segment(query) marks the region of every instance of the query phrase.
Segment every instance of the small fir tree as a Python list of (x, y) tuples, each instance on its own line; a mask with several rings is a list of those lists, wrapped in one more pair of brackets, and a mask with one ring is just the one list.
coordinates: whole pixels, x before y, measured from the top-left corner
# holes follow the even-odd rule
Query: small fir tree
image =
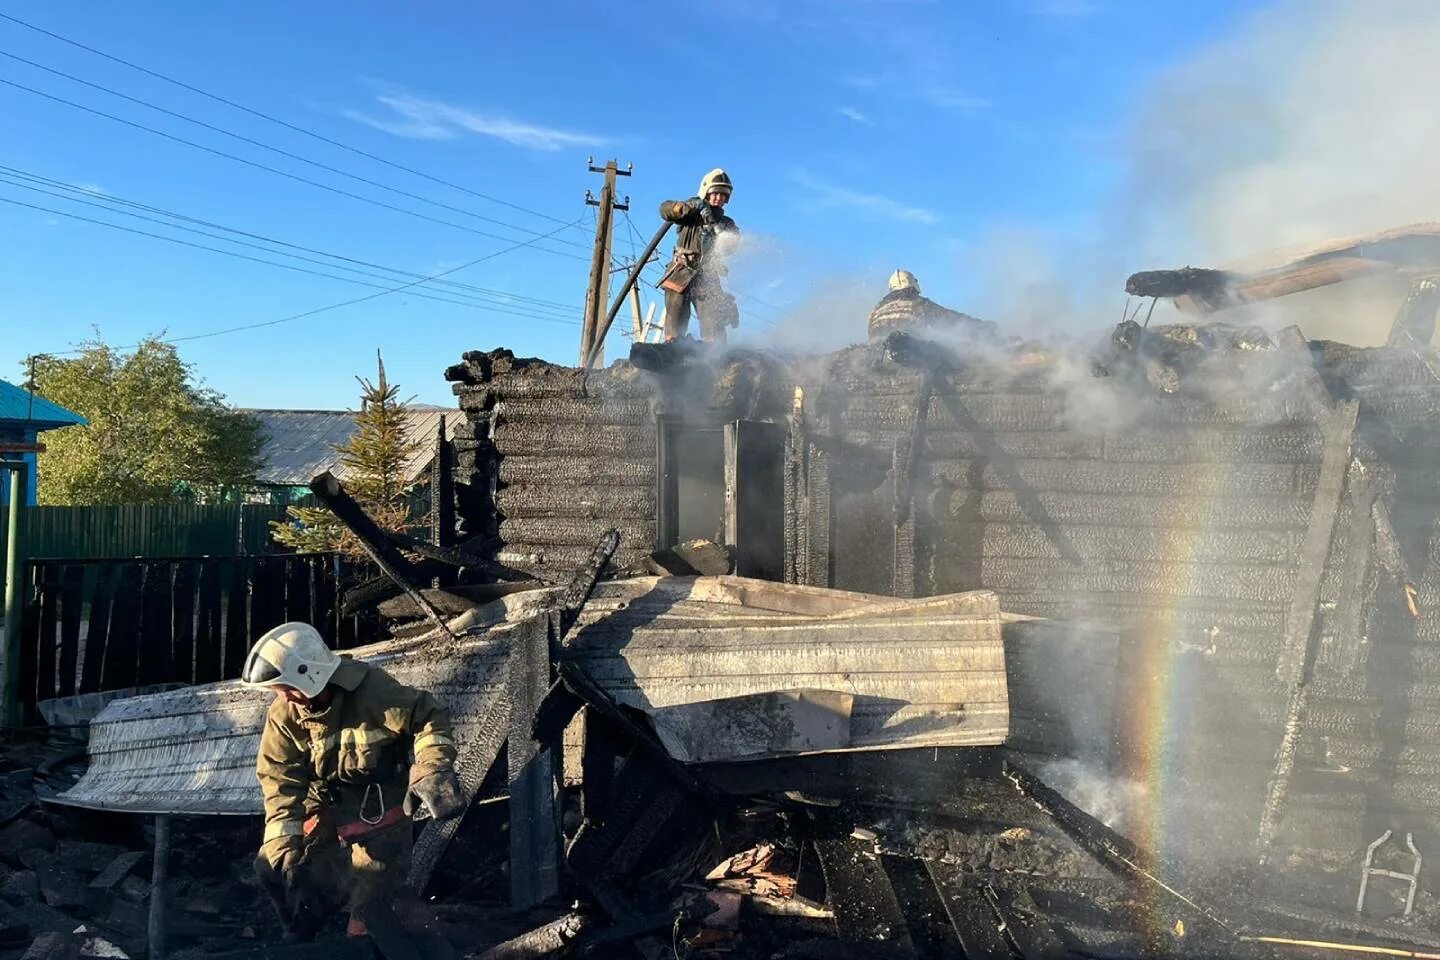
[[(381, 356), (377, 350), (378, 379), (374, 382), (357, 376), (361, 389), (361, 408), (355, 419), (357, 428), (346, 442), (336, 447), (345, 470), (344, 486), (380, 527), (391, 532), (404, 532), (418, 521), (411, 519), (405, 497), (405, 467), (424, 444), (408, 437), (409, 414), (408, 401), (399, 400), (399, 387), (388, 382)], [(294, 506), (287, 508), (287, 520), (271, 522), (273, 540), (302, 552), (338, 551), (351, 556), (365, 555), (358, 541), (327, 507)]]

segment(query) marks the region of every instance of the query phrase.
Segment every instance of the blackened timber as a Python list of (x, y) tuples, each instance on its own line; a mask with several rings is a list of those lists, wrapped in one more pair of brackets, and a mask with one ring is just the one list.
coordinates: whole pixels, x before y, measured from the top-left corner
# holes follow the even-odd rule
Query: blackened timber
[(432, 539), (437, 548), (446, 549), (454, 546), (456, 534), (454, 475), (455, 455), (453, 442), (446, 436), (447, 420), (446, 415), (440, 415), (437, 430), (435, 455), (432, 467)]
[(1002, 922), (995, 914), (978, 881), (967, 877), (954, 867), (948, 868), (926, 859), (925, 865), (963, 952), (966, 960), (1010, 960), (1011, 952), (1001, 931)]
[[(58, 658), (59, 673), (57, 695), (68, 696), (76, 692), (78, 659), (80, 644), (80, 628), (84, 603), (83, 594), (86, 566), (75, 564), (63, 566), (60, 575), (60, 605), (59, 638), (60, 646)], [(191, 677), (188, 671), (181, 676), (188, 681)]]
[(356, 915), (364, 924), (371, 940), (375, 943), (381, 956), (388, 960), (429, 960), (426, 954), (420, 947), (421, 941), (403, 927), (389, 902), (385, 898), (371, 901), (356, 909)]
[(35, 700), (48, 699), (58, 695), (57, 674), (57, 641), (56, 630), (58, 619), (59, 569), (50, 565), (45, 565), (36, 569), (34, 574), (40, 601)]
[(559, 615), (559, 628), (556, 641), (563, 644), (566, 636), (578, 618), (606, 566), (619, 548), (622, 536), (617, 529), (610, 529), (601, 535), (585, 564), (575, 571), (570, 582), (557, 599), (557, 608)]
[(461, 546), (440, 546), (407, 535), (386, 533), (387, 538), (397, 545), (436, 562), (455, 568), (472, 566), (494, 575), (497, 579), (514, 581), (529, 579), (524, 575), (475, 552), (472, 545)]
[(1002, 931), (1025, 960), (1066, 960), (1067, 950), (1051, 925), (1042, 916), (1027, 888), (1022, 887), (1017, 891), (1001, 891), (986, 883), (982, 889), (987, 900), (1002, 922)]
[(879, 943), (896, 945), (901, 955), (914, 956), (914, 947), (904, 913), (888, 878), (877, 856), (861, 841), (849, 836), (816, 838), (813, 844), (825, 878), (828, 904), (832, 910), (837, 933), (842, 940), (854, 943)]
[[(509, 698), (503, 691), (486, 706), (472, 737), (457, 743), (457, 773), (467, 805), (473, 802), (506, 740), (509, 724)], [(447, 846), (458, 830), (464, 818), (464, 814), (447, 820), (427, 822), (415, 842), (408, 875), (408, 884), (417, 894), (422, 893)]]
[(510, 878), (511, 907), (518, 910), (532, 907), (558, 892), (559, 825), (554, 796), (554, 754), (551, 743), (538, 743), (532, 735), (535, 718), (550, 685), (551, 663), (550, 658), (551, 616), (547, 613), (533, 616), (514, 631), (508, 666), (507, 688), (510, 705), (510, 726), (508, 746), (510, 832)]
[(1133, 274), (1126, 281), (1125, 290), (1128, 295), (1153, 298), (1171, 298), (1188, 295), (1208, 304), (1224, 303), (1227, 287), (1239, 277), (1221, 270), (1186, 266), (1182, 268), (1141, 271)]
[(673, 798), (680, 792), (664, 776), (662, 771), (642, 754), (631, 751), (617, 770), (605, 810), (588, 812), (565, 851), (568, 870), (586, 886), (597, 903), (615, 920), (623, 921), (636, 917), (639, 912), (628, 893), (621, 889), (621, 878), (611, 863), (621, 849), (628, 850), (624, 859), (633, 864), (635, 858), (653, 840), (656, 827), (663, 826), (663, 816), (658, 824), (651, 812), (659, 808), (667, 817), (679, 803)]
[(1318, 608), (1338, 513), (1351, 460), (1359, 402), (1353, 399), (1339, 404), (1321, 421), (1324, 449), (1320, 478), (1304, 543), (1301, 564), (1287, 618), (1284, 645), (1276, 676), (1291, 687), (1284, 730), (1276, 755), (1274, 771), (1260, 819), (1257, 843), (1263, 862), (1285, 809), (1306, 709), (1307, 690), (1318, 650), (1320, 631)]
[(1368, 613), (1367, 588), (1370, 582), (1377, 534), (1375, 518), (1378, 490), (1363, 462), (1357, 458), (1351, 461), (1347, 486), (1349, 505), (1349, 519), (1345, 540), (1346, 547), (1340, 591), (1335, 603), (1336, 626), (1332, 632), (1336, 640), (1336, 648), (1329, 658), (1337, 671), (1346, 676), (1352, 675), (1359, 665), (1362, 653), (1365, 622)]
[(345, 490), (338, 479), (328, 470), (311, 479), (310, 488), (315, 494), (355, 535), (372, 561), (408, 595), (416, 606), (443, 636), (453, 637), (442, 617), (432, 604), (421, 595), (418, 588), (425, 584), (409, 560), (403, 556), (383, 531)]
[(596, 713), (632, 739), (645, 754), (689, 792), (698, 796), (705, 795), (701, 783), (686, 767), (673, 759), (648, 726), (643, 726), (624, 711), (574, 663), (562, 662), (558, 666), (558, 673), (568, 689), (594, 709)]
[(1017, 790), (1049, 816), (1070, 837), (1105, 864), (1160, 894), (1179, 910), (1228, 941), (1234, 941), (1235, 932), (1211, 910), (1178, 890), (1156, 875), (1147, 864), (1155, 860), (1137, 846), (1079, 808), (1012, 759), (1006, 759), (1003, 769), (1004, 776), (1014, 784)]

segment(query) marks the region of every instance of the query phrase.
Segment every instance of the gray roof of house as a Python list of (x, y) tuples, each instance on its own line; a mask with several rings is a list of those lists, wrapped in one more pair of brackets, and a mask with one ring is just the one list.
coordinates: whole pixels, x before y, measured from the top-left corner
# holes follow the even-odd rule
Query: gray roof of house
[[(306, 485), (315, 475), (328, 470), (344, 482), (348, 472), (335, 448), (347, 441), (356, 428), (353, 411), (245, 409), (245, 413), (260, 421), (262, 426), (262, 465), (257, 474), (257, 482), (263, 485), (286, 486)], [(441, 417), (445, 415), (447, 436), (451, 436), (462, 415), (458, 409), (411, 404), (408, 436), (422, 445), (407, 465), (405, 475), (406, 483), (415, 481), (429, 465), (434, 456), (434, 442)]]

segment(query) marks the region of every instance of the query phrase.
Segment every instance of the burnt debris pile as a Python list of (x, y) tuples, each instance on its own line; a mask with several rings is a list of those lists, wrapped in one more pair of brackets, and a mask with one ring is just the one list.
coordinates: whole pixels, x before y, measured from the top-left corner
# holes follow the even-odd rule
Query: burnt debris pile
[[(1413, 834), (1420, 850), (1439, 849), (1440, 777), (1426, 758), (1440, 742), (1440, 662), (1431, 657), (1440, 591), (1433, 540), (1440, 513), (1440, 384), (1434, 351), (1413, 345), (1361, 348), (1233, 323), (1157, 326), (1125, 324), (1094, 350), (939, 341), (909, 332), (816, 358), (689, 344), (637, 345), (629, 361), (586, 373), (503, 352), (472, 353), (448, 372), (474, 431), (471, 519), (495, 538), (494, 555), (550, 579), (604, 527), (622, 527), (635, 550), (616, 559), (621, 569), (646, 570), (645, 545), (663, 548), (698, 537), (725, 543), (740, 574), (903, 597), (994, 589), (1007, 611), (1102, 627), (1121, 636), (1117, 654), (1090, 674), (1049, 678), (1059, 693), (1112, 682), (1126, 692), (1083, 745), (1111, 794), (1144, 797), (1130, 824), (1185, 865), (1224, 874), (1261, 861), (1336, 908), (1352, 908), (1366, 847), (1388, 829)], [(537, 476), (581, 477), (573, 495), (557, 506)]]
[[(381, 533), (331, 477), (314, 483), (384, 573), (368, 595), (393, 626), (391, 640), (353, 651), (451, 707), (467, 810), (460, 820), (418, 824), (408, 895), (359, 947), (329, 929), (326, 949), (411, 957), (1271, 957), (1303, 940), (1435, 953), (1440, 940), (1430, 852), (1439, 850), (1440, 683), (1440, 378), (1428, 347), (1360, 348), (1238, 326), (1127, 325), (1093, 349), (934, 339), (933, 331), (902, 332), (820, 357), (691, 344), (637, 345), (628, 361), (586, 372), (496, 351), (470, 353), (446, 372), (464, 409), (434, 543)], [(144, 930), (168, 931), (171, 953), (311, 957), (316, 945), (277, 946), (262, 910), (229, 934), (255, 943), (217, 942), (257, 901), (242, 849), (259, 834), (253, 760), (266, 696), (221, 683), (113, 701), (89, 725), (89, 765), (74, 785), (47, 785), (38, 744), (17, 742), (1, 773), (8, 845), (0, 854), (0, 952), (97, 950), (75, 927), (129, 955), (158, 950)], [(195, 863), (130, 825), (106, 864), (95, 851), (94, 812), (162, 814), (206, 856)], [(132, 877), (76, 901), (60, 878), (90, 884), (129, 861)], [(221, 904), (210, 927), (191, 923), (190, 886)], [(172, 860), (169, 882), (139, 889), (161, 860)]]

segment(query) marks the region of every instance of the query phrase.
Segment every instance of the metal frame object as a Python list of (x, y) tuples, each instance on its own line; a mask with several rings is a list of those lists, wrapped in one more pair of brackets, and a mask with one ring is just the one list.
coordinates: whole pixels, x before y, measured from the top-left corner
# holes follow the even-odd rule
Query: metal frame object
[(1370, 876), (1380, 876), (1407, 881), (1409, 886), (1403, 915), (1407, 917), (1411, 915), (1417, 893), (1419, 877), (1423, 861), (1422, 856), (1413, 843), (1413, 836), (1409, 831), (1405, 835), (1405, 844), (1414, 861), (1412, 872), (1408, 873), (1373, 867), (1373, 861), (1376, 851), (1388, 841), (1394, 833), (1393, 829), (1387, 829), (1382, 835), (1368, 846), (1364, 860), (1356, 908), (1357, 913), (1363, 913)]

